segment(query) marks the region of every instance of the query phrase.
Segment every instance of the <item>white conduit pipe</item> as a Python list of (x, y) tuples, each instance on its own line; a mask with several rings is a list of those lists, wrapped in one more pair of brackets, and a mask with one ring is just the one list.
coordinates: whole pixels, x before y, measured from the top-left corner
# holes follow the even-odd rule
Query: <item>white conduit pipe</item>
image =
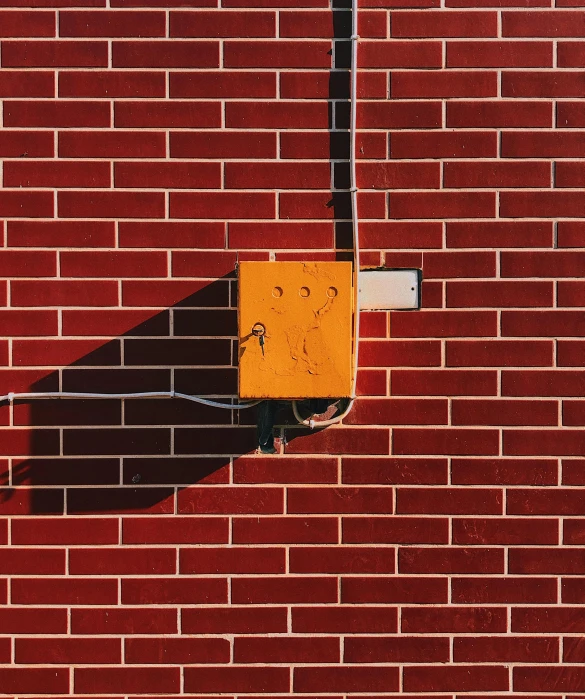
[[(360, 315), (358, 303), (360, 267), (359, 225), (356, 176), (356, 142), (357, 78), (358, 32), (357, 24), (358, 16), (357, 8), (358, 0), (352, 0), (352, 33), (350, 38), (352, 43), (350, 81), (350, 184), (354, 254), (354, 264), (353, 281), (355, 293), (355, 301), (353, 331), (353, 368), (352, 397), (343, 413), (329, 420), (316, 423), (313, 419), (303, 419), (298, 412), (297, 401), (292, 402), (294, 415), (298, 422), (311, 427), (323, 427), (340, 422), (352, 409), (356, 394), (359, 348)], [(40, 392), (10, 393), (0, 396), (0, 402), (8, 401), (11, 405), (14, 400), (67, 398), (88, 399), (165, 398), (180, 398), (212, 407), (234, 410), (246, 409), (257, 405), (261, 400), (240, 403), (228, 404), (207, 399), (197, 396), (172, 391), (121, 393), (61, 392)]]
[(350, 152), (349, 156), (350, 174), (350, 188), (352, 217), (354, 260), (353, 280), (354, 288), (353, 359), (353, 369), (352, 396), (345, 410), (335, 417), (328, 420), (316, 422), (311, 418), (304, 419), (300, 416), (297, 405), (297, 400), (292, 402), (293, 412), (298, 422), (311, 428), (318, 427), (324, 427), (338, 423), (352, 410), (356, 395), (359, 354), (360, 311), (359, 306), (360, 260), (359, 225), (357, 192), (356, 161), (357, 88), (358, 46), (359, 37), (358, 32), (358, 0), (352, 0), (351, 68), (350, 75)]

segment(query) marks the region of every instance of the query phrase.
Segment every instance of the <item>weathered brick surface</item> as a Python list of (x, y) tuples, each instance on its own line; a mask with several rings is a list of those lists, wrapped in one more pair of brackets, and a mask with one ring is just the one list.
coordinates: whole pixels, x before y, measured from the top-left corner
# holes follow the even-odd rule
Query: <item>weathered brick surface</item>
[[(363, 265), (423, 266), (423, 311), (362, 314), (358, 401), (345, 424), (314, 432), (287, 427), (281, 455), (255, 456), (254, 416), (163, 399), (0, 404), (0, 695), (12, 699), (67, 696), (127, 699), (156, 695), (167, 697), (350, 696), (481, 697), (571, 696), (584, 693), (585, 488), (585, 193), (585, 0), (360, 0), (357, 163)], [(236, 263), (243, 260), (333, 260), (351, 257), (351, 210), (348, 187), (351, 2), (343, 0), (17, 0), (0, 8), (0, 391), (179, 391), (227, 398), (237, 391)]]

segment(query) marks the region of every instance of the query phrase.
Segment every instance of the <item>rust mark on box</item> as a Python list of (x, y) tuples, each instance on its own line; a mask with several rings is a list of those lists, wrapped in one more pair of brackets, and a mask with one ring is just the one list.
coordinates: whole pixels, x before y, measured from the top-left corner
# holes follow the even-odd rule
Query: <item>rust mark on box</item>
[[(350, 395), (352, 370), (352, 314), (353, 310), (352, 269), (350, 262), (305, 263), (301, 262), (242, 262), (239, 267), (239, 393), (241, 398), (269, 398), (280, 399), (345, 397)], [(262, 341), (251, 332), (256, 323), (266, 328)]]

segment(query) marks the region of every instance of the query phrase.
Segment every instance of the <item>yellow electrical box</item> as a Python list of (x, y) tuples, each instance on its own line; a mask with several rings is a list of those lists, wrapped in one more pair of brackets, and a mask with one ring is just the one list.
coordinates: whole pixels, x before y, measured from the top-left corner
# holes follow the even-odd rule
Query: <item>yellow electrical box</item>
[(352, 262), (241, 262), (239, 268), (239, 397), (245, 399), (276, 399), (337, 398), (350, 396), (352, 388), (352, 317), (353, 309)]

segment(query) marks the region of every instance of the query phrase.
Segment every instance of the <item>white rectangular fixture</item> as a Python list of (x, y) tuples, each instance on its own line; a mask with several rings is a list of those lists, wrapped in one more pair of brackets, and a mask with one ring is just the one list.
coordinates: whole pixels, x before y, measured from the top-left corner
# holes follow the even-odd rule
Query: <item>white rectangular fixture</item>
[(360, 271), (359, 305), (361, 310), (415, 310), (420, 308), (421, 302), (422, 271), (418, 269), (375, 269)]

